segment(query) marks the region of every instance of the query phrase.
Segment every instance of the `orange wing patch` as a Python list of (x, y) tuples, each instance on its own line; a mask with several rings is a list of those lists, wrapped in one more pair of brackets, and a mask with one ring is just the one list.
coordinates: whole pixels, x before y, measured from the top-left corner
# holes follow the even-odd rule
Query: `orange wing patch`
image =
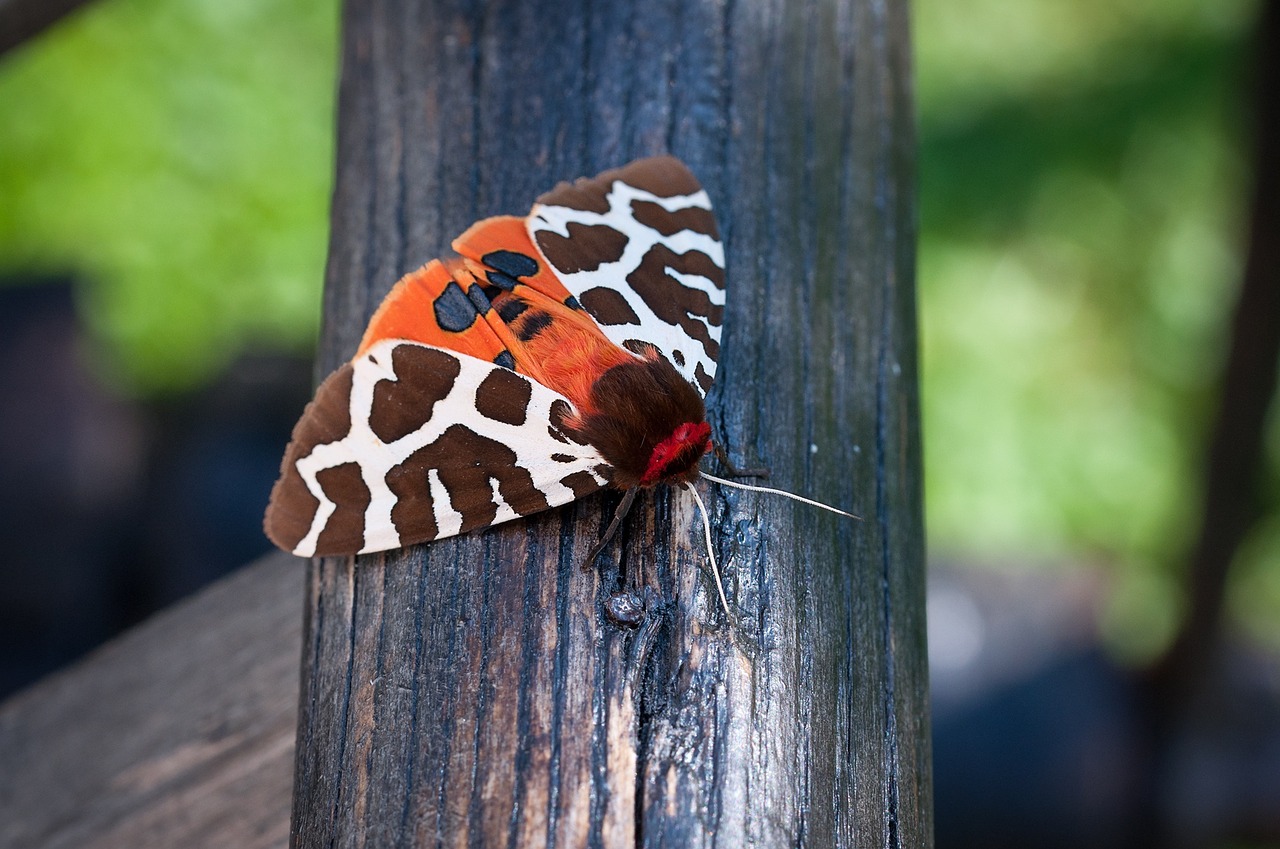
[(388, 294), (371, 320), (357, 352), (357, 357), (378, 341), (385, 339), (402, 339), (440, 347), (513, 368), (514, 364), (510, 351), (488, 321), (482, 320), (492, 309), (483, 289), (461, 259), (447, 261), (434, 260), (421, 268), (404, 276)]
[(485, 283), (495, 310), (485, 316), (514, 355), (518, 370), (569, 398), (582, 415), (595, 412), (591, 386), (606, 370), (635, 358), (606, 337), (595, 320), (586, 313), (532, 243), (524, 217), (498, 216), (476, 223), (453, 242), (453, 249), (466, 258), (467, 266), (476, 279)]
[(518, 283), (526, 285), (550, 299), (576, 310), (581, 308), (576, 300), (546, 263), (530, 238), (524, 217), (508, 216), (497, 216), (475, 223), (452, 243), (453, 249), (468, 260), (468, 266), (480, 281), (508, 291)]
[(518, 371), (567, 397), (583, 415), (596, 411), (590, 388), (606, 370), (635, 358), (607, 338), (560, 281), (531, 242), (523, 218), (502, 215), (475, 224), (452, 244), (463, 258), (435, 260), (399, 280), (371, 320), (356, 356), (383, 339), (405, 339), (461, 353)]

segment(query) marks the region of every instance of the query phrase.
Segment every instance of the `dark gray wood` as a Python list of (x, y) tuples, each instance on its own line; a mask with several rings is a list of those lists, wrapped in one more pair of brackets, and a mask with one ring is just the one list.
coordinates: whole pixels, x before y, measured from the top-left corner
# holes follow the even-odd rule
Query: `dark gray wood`
[[(738, 463), (771, 466), (773, 483), (853, 509), (867, 518), (860, 524), (768, 496), (710, 489), (710, 503), (733, 616), (720, 612), (690, 496), (665, 492), (642, 496), (598, 572), (577, 568), (613, 512), (618, 496), (596, 496), (537, 517), (413, 550), (313, 564), (305, 644), (293, 831), (298, 846), (815, 847), (928, 846), (932, 844), (913, 264), (914, 232), (911, 111), (905, 3), (888, 0), (725, 2), (570, 0), (554, 3), (349, 0), (346, 7), (337, 173), (321, 361), (325, 372), (349, 358), (376, 303), (402, 273), (447, 250), (450, 239), (482, 215), (526, 212), (532, 199), (558, 182), (668, 150), (690, 164), (716, 203), (728, 252), (728, 302), (719, 375), (709, 400), (711, 426)], [(642, 572), (667, 602), (635, 633), (607, 624), (600, 604), (618, 587), (618, 559)]]
[(0, 55), (42, 32), (66, 15), (76, 10), (88, 0), (0, 0)]
[(300, 597), (305, 580), (296, 559), (276, 554), (142, 624), (78, 663), (0, 704), (0, 845), (9, 849), (274, 849), (287, 845), (297, 707), (297, 659), (301, 641)]

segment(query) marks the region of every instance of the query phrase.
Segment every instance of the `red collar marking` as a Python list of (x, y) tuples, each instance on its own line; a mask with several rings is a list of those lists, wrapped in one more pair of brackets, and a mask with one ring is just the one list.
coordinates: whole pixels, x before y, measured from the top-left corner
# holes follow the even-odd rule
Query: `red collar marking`
[(660, 481), (668, 464), (685, 448), (691, 446), (700, 448), (702, 453), (710, 449), (709, 439), (711, 429), (707, 421), (697, 423), (687, 422), (678, 426), (672, 434), (654, 447), (645, 472), (640, 481), (641, 486), (650, 486)]

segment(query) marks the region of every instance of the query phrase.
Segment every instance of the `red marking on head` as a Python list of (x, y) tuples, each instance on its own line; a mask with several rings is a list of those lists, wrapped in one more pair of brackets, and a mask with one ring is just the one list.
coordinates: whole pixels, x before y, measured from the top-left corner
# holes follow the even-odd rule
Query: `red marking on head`
[(672, 434), (655, 446), (651, 454), (646, 470), (640, 481), (641, 486), (650, 486), (660, 481), (671, 462), (680, 454), (690, 448), (694, 448), (698, 457), (710, 449), (710, 424), (705, 421), (697, 423), (687, 422), (679, 425)]

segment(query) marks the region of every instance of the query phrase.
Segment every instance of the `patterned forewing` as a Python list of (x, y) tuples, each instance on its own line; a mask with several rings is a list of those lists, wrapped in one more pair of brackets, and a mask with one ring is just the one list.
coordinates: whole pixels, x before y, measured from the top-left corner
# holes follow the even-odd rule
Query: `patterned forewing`
[(610, 340), (634, 352), (646, 344), (655, 346), (705, 397), (714, 377), (718, 358), (724, 303), (724, 255), (710, 200), (688, 169), (673, 157), (641, 160), (593, 178), (562, 185), (538, 199), (526, 222), (534, 243), (568, 290), (601, 327)]
[(325, 381), (297, 427), (267, 512), (266, 531), (276, 544), (301, 556), (328, 556), (381, 551), (458, 534), (570, 502), (606, 485), (608, 470), (596, 449), (572, 439), (561, 424), (573, 411), (569, 402), (557, 393), (517, 373), (470, 356), (404, 340), (381, 340)]

